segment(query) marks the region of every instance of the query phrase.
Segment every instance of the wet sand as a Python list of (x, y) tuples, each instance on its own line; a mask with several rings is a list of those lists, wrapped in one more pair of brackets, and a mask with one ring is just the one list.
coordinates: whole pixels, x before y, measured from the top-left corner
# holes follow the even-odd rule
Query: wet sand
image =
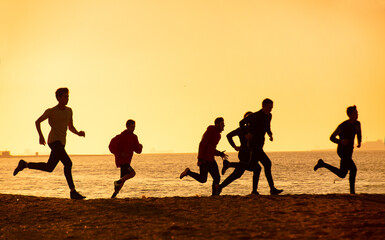
[(293, 195), (271, 196), (227, 196), (205, 197), (189, 197), (109, 199), (76, 200), (0, 194), (0, 239), (155, 239), (385, 239), (385, 195)]

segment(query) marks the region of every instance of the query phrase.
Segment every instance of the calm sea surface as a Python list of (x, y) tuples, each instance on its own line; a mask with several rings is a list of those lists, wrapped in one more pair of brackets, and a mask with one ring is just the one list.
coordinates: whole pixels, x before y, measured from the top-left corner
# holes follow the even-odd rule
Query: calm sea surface
[[(119, 194), (118, 198), (157, 197), (190, 196), (210, 196), (212, 179), (208, 177), (207, 183), (201, 184), (189, 177), (180, 180), (179, 175), (187, 166), (193, 171), (198, 171), (196, 164), (196, 154), (151, 154), (135, 155), (131, 164), (137, 174), (133, 179), (128, 180)], [(339, 159), (335, 151), (323, 151), (321, 152), (273, 152), (267, 153), (272, 162), (272, 172), (276, 187), (284, 190), (283, 194), (328, 194), (337, 193), (344, 194), (349, 193), (348, 175), (345, 179), (340, 179), (326, 169), (320, 169), (314, 173), (313, 168), (319, 158), (335, 166), (339, 166)], [(63, 166), (60, 162), (52, 173), (26, 169), (14, 177), (13, 172), (20, 158), (0, 158), (0, 193), (65, 198), (69, 198), (69, 190), (63, 172)], [(72, 156), (73, 166), (72, 172), (76, 189), (89, 199), (102, 198), (109, 198), (113, 192), (113, 181), (118, 179), (121, 171), (115, 167), (113, 155), (100, 156)], [(358, 169), (356, 183), (356, 193), (379, 194), (385, 194), (385, 151), (356, 151), (353, 156)], [(250, 194), (252, 185), (252, 172), (245, 172), (245, 174), (222, 191), (222, 195), (245, 195)], [(269, 194), (269, 188), (262, 169), (258, 190), (260, 194)], [(25, 161), (38, 162), (47, 162), (47, 157), (25, 157)], [(230, 161), (238, 161), (236, 153), (229, 153)], [(221, 183), (233, 170), (229, 169), (224, 176), (221, 176)], [(221, 170), (223, 160), (217, 159), (218, 164)]]

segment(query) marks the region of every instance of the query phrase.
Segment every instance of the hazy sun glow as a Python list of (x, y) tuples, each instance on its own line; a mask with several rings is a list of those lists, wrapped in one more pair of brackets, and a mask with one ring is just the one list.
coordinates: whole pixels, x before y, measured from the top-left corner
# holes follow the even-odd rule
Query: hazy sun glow
[[(64, 86), (70, 89), (69, 106), (74, 110), (74, 127), (87, 133), (84, 139), (68, 133), (67, 150), (70, 154), (79, 153), (95, 154), (108, 153), (108, 143), (113, 136), (124, 130), (126, 119), (136, 119), (136, 132), (144, 147), (144, 152), (196, 152), (202, 134), (218, 115), (224, 117), (226, 125), (218, 149), (232, 151), (224, 135), (234, 129), (245, 112), (259, 110), (263, 99), (269, 96), (274, 102), (272, 128), (275, 140), (264, 145), (267, 151), (288, 151), (335, 148), (328, 138), (339, 123), (346, 119), (345, 108), (355, 104), (358, 108), (364, 140), (385, 139), (385, 1), (318, 1), (314, 0), (276, 1), (175, 1), (75, 0), (64, 1), (52, 0), (6, 0), (0, 2), (0, 150), (10, 150), (13, 154), (46, 153), (50, 150), (39, 144), (34, 122), (47, 108), (56, 105), (55, 90)], [(49, 131), (48, 122), (43, 122), (43, 131), (47, 137)]]

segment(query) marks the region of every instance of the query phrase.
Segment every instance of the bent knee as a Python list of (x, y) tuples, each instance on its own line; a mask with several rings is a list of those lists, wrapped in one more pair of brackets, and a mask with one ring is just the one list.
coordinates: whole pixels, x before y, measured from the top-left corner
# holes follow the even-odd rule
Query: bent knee
[(271, 168), (272, 164), (271, 161), (265, 161), (261, 162), (263, 166), (265, 169), (270, 168)]
[(207, 178), (204, 179), (202, 178), (198, 180), (200, 183), (206, 183), (207, 182)]
[(342, 172), (338, 175), (340, 178), (345, 178), (348, 172), (349, 171), (344, 171)]
[(271, 172), (272, 166), (270, 165), (266, 165), (268, 166), (264, 166), (264, 172), (266, 173), (267, 172)]

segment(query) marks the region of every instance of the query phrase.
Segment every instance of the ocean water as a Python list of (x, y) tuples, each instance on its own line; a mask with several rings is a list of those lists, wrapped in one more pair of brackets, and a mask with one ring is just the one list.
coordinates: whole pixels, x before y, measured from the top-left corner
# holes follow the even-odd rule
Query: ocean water
[[(134, 155), (132, 166), (137, 173), (135, 177), (127, 181), (118, 196), (120, 198), (163, 197), (210, 196), (212, 180), (210, 175), (207, 182), (203, 184), (197, 182), (188, 176), (181, 180), (179, 178), (180, 173), (188, 166), (193, 172), (199, 170), (196, 164), (196, 153), (189, 154), (148, 154)], [(324, 168), (320, 169), (314, 173), (313, 168), (320, 157), (330, 164), (338, 167), (340, 161), (335, 151), (311, 151), (309, 152), (273, 152), (267, 153), (272, 162), (272, 172), (276, 187), (284, 190), (283, 194), (349, 194), (349, 185), (348, 176), (342, 180)], [(28, 195), (47, 197), (69, 198), (69, 190), (63, 172), (63, 166), (60, 162), (55, 170), (51, 173), (25, 169), (16, 176), (12, 175), (15, 168), (20, 158), (0, 158), (0, 193)], [(76, 189), (89, 199), (108, 198), (113, 194), (113, 181), (119, 179), (120, 169), (115, 167), (113, 155), (83, 156), (71, 156), (73, 163), (72, 173)], [(375, 194), (385, 194), (385, 151), (355, 151), (353, 157), (358, 169), (356, 181), (356, 193)], [(246, 171), (244, 175), (222, 191), (221, 195), (249, 195), (252, 187), (252, 173)], [(260, 194), (269, 195), (269, 188), (262, 168), (258, 190)], [(25, 157), (24, 159), (29, 162), (47, 162), (47, 156)], [(238, 161), (236, 153), (228, 153), (231, 161)], [(221, 178), (221, 182), (231, 173), (233, 169), (229, 169)], [(222, 160), (217, 159), (220, 171), (222, 167)]]

